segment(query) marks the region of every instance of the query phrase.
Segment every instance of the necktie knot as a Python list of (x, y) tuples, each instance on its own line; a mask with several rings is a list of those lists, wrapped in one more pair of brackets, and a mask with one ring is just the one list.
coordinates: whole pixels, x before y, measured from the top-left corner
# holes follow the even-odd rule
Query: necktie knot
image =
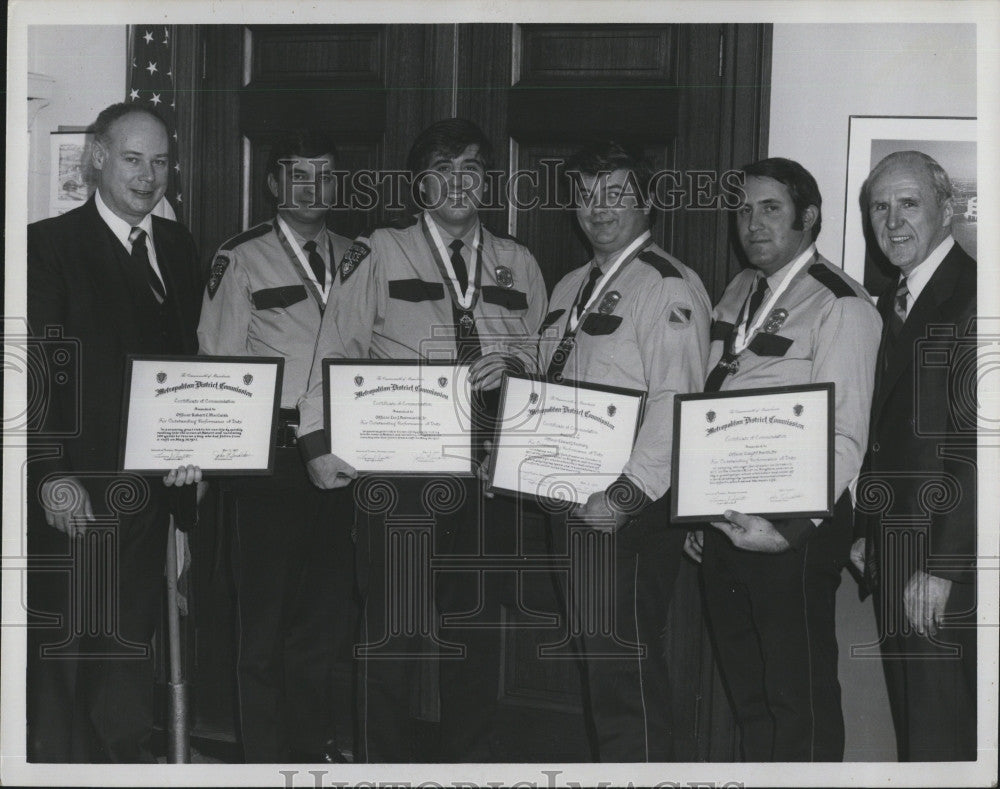
[(130, 243), (133, 247), (137, 244), (145, 245), (145, 239), (146, 233), (141, 227), (132, 227), (128, 237)]
[(317, 251), (317, 245), (315, 241), (309, 240), (303, 245), (303, 249), (308, 253), (312, 253)]

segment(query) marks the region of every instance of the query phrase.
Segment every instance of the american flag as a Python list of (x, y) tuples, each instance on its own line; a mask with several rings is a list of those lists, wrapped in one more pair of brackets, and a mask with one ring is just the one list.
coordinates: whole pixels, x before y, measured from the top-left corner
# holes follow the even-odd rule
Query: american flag
[(171, 140), (171, 168), (166, 195), (171, 211), (162, 203), (155, 212), (172, 219), (181, 214), (183, 198), (180, 180), (181, 168), (177, 122), (174, 49), (172, 42), (173, 37), (171, 28), (163, 25), (134, 25), (129, 28), (129, 56), (131, 60), (128, 73), (126, 102), (135, 103), (155, 109), (166, 120)]

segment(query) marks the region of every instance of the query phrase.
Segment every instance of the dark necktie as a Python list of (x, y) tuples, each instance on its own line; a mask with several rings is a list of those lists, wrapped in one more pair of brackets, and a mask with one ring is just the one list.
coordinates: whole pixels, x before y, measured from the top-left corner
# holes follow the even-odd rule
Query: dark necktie
[(460, 291), (464, 294), (468, 286), (468, 274), (466, 264), (462, 254), (462, 250), (464, 245), (461, 240), (456, 239), (449, 245), (452, 252), (450, 260), (457, 279)]
[[(705, 385), (704, 392), (715, 392), (719, 391), (723, 382), (728, 375), (735, 371), (737, 355), (731, 351), (738, 325), (733, 327), (730, 337), (726, 339), (724, 352), (717, 365), (710, 373)], [(768, 287), (766, 278), (758, 275), (755, 288), (748, 300), (745, 320), (747, 331), (763, 301)]]
[(909, 294), (905, 275), (900, 280), (897, 287), (894, 299), (893, 308), (893, 315), (890, 321), (890, 329), (894, 337), (898, 335), (907, 317), (907, 298)]
[(162, 304), (166, 297), (165, 287), (151, 264), (146, 243), (146, 234), (144, 230), (138, 227), (132, 227), (129, 236), (129, 240), (131, 244), (131, 258), (134, 264), (141, 268), (152, 292), (158, 303)]
[(303, 245), (303, 249), (307, 253), (309, 264), (320, 287), (325, 287), (325, 265), (321, 256), (318, 252), (316, 241), (310, 240)]
[(590, 270), (588, 279), (583, 289), (580, 294), (575, 306), (576, 318), (579, 319), (593, 293), (597, 281), (602, 275), (600, 268), (595, 265)]
[(756, 287), (751, 296), (748, 307), (747, 324), (748, 329), (763, 301), (768, 288), (766, 276), (757, 276)]

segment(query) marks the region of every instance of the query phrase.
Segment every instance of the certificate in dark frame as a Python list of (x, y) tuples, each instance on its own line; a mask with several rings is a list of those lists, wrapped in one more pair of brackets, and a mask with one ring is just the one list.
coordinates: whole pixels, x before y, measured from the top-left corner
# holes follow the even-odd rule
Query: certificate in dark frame
[[(167, 364), (180, 362), (189, 365), (209, 367), (219, 363), (238, 363), (256, 367), (276, 366), (275, 383), (270, 412), (270, 426), (267, 432), (268, 438), (267, 466), (248, 469), (202, 469), (204, 475), (213, 477), (248, 476), (271, 476), (274, 472), (276, 434), (283, 377), (284, 357), (232, 356), (198, 356), (130, 354), (126, 358), (125, 381), (119, 447), (119, 468), (123, 471), (128, 437), (128, 427), (132, 396), (133, 367), (135, 362), (162, 362)], [(128, 469), (127, 472), (142, 475), (161, 475), (165, 473), (164, 468), (154, 469)]]
[[(336, 366), (389, 367), (412, 367), (439, 368), (451, 370), (461, 367), (467, 368), (471, 365), (448, 360), (404, 359), (370, 359), (324, 358), (322, 362), (324, 430), (326, 434), (327, 450), (332, 452), (331, 436), (332, 406), (330, 399), (330, 387), (332, 368)], [(477, 475), (472, 443), (472, 433), (465, 433), (466, 445), (462, 446), (469, 460), (469, 471), (424, 471), (409, 469), (381, 469), (377, 471), (359, 471), (359, 476), (369, 475), (427, 477), (451, 476), (468, 477)]]
[[(827, 396), (826, 420), (827, 424), (826, 469), (826, 509), (779, 512), (755, 512), (743, 513), (769, 519), (814, 518), (832, 518), (834, 503), (834, 475), (835, 385), (831, 382), (822, 383), (791, 386), (676, 395), (674, 405), (673, 438), (671, 457), (671, 492), (677, 489), (682, 455), (680, 441), (683, 407), (685, 403), (724, 400), (742, 398), (825, 391)], [(677, 495), (671, 495), (671, 523), (700, 523), (725, 520), (722, 512), (679, 516)]]
[[(502, 379), (498, 415), (502, 415), (505, 411), (509, 379), (518, 379), (535, 382), (544, 387), (570, 388), (587, 390), (622, 396), (639, 400), (639, 405), (636, 411), (636, 421), (631, 434), (631, 445), (633, 446), (644, 417), (647, 393), (641, 390), (597, 384), (567, 379), (559, 383), (552, 382), (543, 376), (505, 372)], [(490, 454), (486, 490), (491, 493), (522, 498), (535, 502), (545, 509), (567, 509), (575, 505), (574, 502), (542, 496), (518, 490), (494, 485), (495, 474), (503, 420), (497, 428), (497, 434), (494, 439), (494, 450)]]

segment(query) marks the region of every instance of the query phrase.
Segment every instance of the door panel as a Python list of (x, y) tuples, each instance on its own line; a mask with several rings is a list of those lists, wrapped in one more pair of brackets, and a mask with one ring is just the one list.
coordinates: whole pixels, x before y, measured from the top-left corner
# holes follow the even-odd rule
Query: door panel
[[(178, 29), (178, 45), (189, 48), (178, 76), (191, 88), (189, 222), (206, 260), (224, 239), (272, 213), (263, 181), (264, 163), (275, 138), (285, 131), (310, 125), (325, 128), (338, 140), (340, 169), (401, 169), (414, 135), (433, 121), (455, 114), (477, 122), (496, 145), (496, 169), (545, 173), (545, 160), (564, 159), (590, 137), (611, 136), (638, 143), (657, 168), (689, 173), (702, 170), (714, 177), (766, 152), (770, 29), (764, 25), (427, 24), (423, 25), (195, 26)], [(514, 627), (505, 631), (502, 674), (496, 680), (512, 759), (589, 759), (577, 668), (571, 660), (525, 661), (539, 645), (559, 640), (558, 629)], [(733, 759), (736, 738), (702, 621), (697, 572), (684, 565), (670, 610), (665, 613), (675, 696), (676, 752), (685, 759)], [(678, 210), (662, 211), (653, 219), (655, 241), (699, 273), (714, 300), (740, 265), (729, 246), (729, 214), (716, 210), (691, 210), (683, 203)], [(511, 229), (537, 256), (549, 291), (565, 274), (588, 260), (590, 254), (569, 209), (515, 206), (503, 199), (499, 208), (483, 212), (484, 223), (498, 233)], [(329, 220), (336, 230), (350, 236), (394, 214), (380, 205), (368, 210), (336, 210)], [(545, 573), (523, 572), (524, 594), (541, 611), (558, 611), (550, 578)], [(225, 662), (199, 651), (197, 682), (230, 687)], [(201, 610), (199, 628), (230, 620), (228, 613)], [(216, 639), (202, 639), (198, 648), (220, 650)], [(516, 624), (518, 606), (512, 600), (506, 612)], [(231, 714), (231, 709), (215, 710), (213, 721)], [(224, 708), (218, 693), (203, 697)], [(421, 688), (422, 699), (435, 689)]]

